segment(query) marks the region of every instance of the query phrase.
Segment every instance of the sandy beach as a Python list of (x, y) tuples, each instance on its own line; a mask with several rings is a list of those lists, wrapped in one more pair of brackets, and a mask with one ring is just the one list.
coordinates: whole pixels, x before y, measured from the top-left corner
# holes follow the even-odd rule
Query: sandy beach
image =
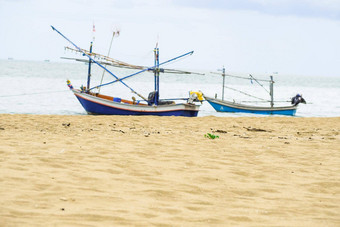
[[(85, 115), (75, 116), (0, 114), (0, 226), (340, 226), (340, 118), (254, 117), (203, 117), (195, 118), (173, 117), (91, 116)], [(204, 136), (208, 133), (219, 137), (213, 139)]]

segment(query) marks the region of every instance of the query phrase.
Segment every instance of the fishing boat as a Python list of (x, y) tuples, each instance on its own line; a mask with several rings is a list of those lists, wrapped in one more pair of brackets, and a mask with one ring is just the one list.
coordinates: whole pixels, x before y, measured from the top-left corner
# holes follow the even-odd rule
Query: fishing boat
[[(200, 104), (203, 100), (203, 96), (201, 92), (197, 92), (193, 91), (189, 92), (188, 98), (160, 99), (159, 79), (160, 73), (166, 71), (160, 67), (160, 66), (188, 55), (193, 55), (193, 51), (184, 54), (161, 63), (159, 61), (159, 49), (156, 45), (154, 52), (155, 61), (154, 66), (150, 67), (137, 66), (111, 59), (107, 56), (102, 56), (92, 52), (92, 41), (91, 43), (89, 52), (80, 48), (55, 28), (56, 27), (51, 26), (54, 31), (55, 31), (75, 47), (75, 50), (88, 58), (88, 60), (76, 59), (76, 60), (88, 62), (88, 67), (87, 86), (81, 86), (80, 89), (75, 89), (69, 80), (67, 80), (67, 85), (77, 98), (88, 114), (103, 115), (146, 115), (169, 116), (175, 116), (196, 117), (199, 111)], [(154, 90), (150, 92), (147, 99), (124, 82), (125, 79), (138, 75), (144, 72), (150, 72), (150, 71), (154, 73)], [(138, 100), (134, 97), (130, 100), (120, 98), (101, 94), (98, 92), (94, 92), (94, 89), (99, 89), (104, 86), (120, 82), (132, 92), (142, 99)], [(113, 81), (95, 86), (91, 87), (91, 64), (96, 64), (113, 77)], [(139, 71), (124, 77), (120, 78), (104, 66), (104, 64), (114, 66), (133, 69), (138, 69)], [(106, 60), (101, 62), (95, 59), (99, 58)], [(177, 70), (173, 70), (173, 72), (177, 72)], [(195, 103), (199, 101), (199, 105)]]
[[(230, 112), (237, 113), (235, 112), (259, 114), (272, 115), (274, 114), (285, 115), (295, 116), (297, 109), (299, 103), (306, 103), (306, 102), (299, 93), (291, 99), (291, 105), (285, 106), (275, 106), (273, 91), (274, 91), (274, 83), (273, 76), (270, 76), (270, 80), (260, 80), (255, 78), (251, 75), (248, 77), (243, 77), (231, 75), (227, 75), (225, 72), (225, 68), (223, 66), (222, 72), (223, 82), (222, 91), (222, 95), (221, 99), (217, 99), (217, 94), (214, 98), (204, 95), (203, 95), (206, 101), (218, 112)], [(230, 87), (225, 87), (225, 78), (226, 76), (249, 80), (254, 81), (259, 85), (263, 87), (270, 95), (270, 100), (266, 100), (249, 94)], [(228, 88), (232, 90), (240, 92), (244, 94), (260, 100), (260, 101), (270, 103), (270, 106), (261, 106), (251, 105), (240, 103), (234, 101), (230, 101), (224, 100), (224, 88)], [(268, 82), (270, 86), (270, 92), (267, 91), (260, 82)]]

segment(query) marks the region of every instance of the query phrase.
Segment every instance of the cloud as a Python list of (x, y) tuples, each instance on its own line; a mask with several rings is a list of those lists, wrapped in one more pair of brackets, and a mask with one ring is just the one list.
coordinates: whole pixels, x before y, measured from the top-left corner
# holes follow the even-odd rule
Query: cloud
[(339, 12), (339, 1), (277, 0), (273, 1), (263, 0), (217, 0), (213, 1), (199, 0), (103, 0), (94, 1), (72, 0), (45, 1), (41, 0), (10, 1), (0, 0), (0, 43), (4, 44), (0, 54), (0, 58), (30, 59), (37, 60), (45, 59), (56, 60), (65, 55), (63, 48), (69, 44), (50, 29), (50, 25), (54, 26), (79, 46), (87, 49), (93, 37), (92, 28), (94, 22), (96, 27), (95, 52), (106, 54), (112, 35), (112, 28), (117, 27), (121, 29), (121, 34), (113, 42), (111, 57), (134, 64), (148, 65), (153, 63), (152, 50), (158, 40), (161, 51), (161, 60), (165, 60), (192, 50), (196, 53), (185, 60), (177, 62), (175, 67), (187, 69), (215, 69), (224, 65), (231, 70), (242, 72), (267, 72), (278, 71), (282, 73), (305, 74), (338, 74), (339, 57), (340, 48), (337, 44), (340, 39), (339, 25), (340, 21), (332, 19), (329, 15), (323, 16), (322, 12)]
[(273, 15), (285, 15), (301, 17), (317, 17), (330, 19), (335, 20), (340, 20), (340, 0), (322, 0), (324, 1), (316, 0), (215, 0), (211, 1), (207, 0), (174, 0), (173, 4), (180, 6), (203, 8), (217, 9), (222, 10), (248, 10)]

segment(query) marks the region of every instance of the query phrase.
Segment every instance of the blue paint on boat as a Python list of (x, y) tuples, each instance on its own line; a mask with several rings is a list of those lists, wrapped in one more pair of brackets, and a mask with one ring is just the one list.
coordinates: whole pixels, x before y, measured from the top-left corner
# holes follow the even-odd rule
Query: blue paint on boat
[[(77, 98), (87, 113), (97, 115), (146, 115), (167, 116), (176, 116), (193, 117), (197, 117), (198, 113), (198, 110), (192, 110), (180, 109), (161, 111), (145, 111), (131, 110), (122, 108), (118, 108), (106, 105), (89, 100), (83, 98), (77, 95), (76, 96)], [(131, 106), (131, 104), (123, 104), (127, 107)]]
[(274, 107), (254, 106), (246, 105), (238, 103), (235, 103), (223, 100), (211, 98), (206, 96), (204, 96), (205, 98), (212, 107), (218, 112), (222, 112), (241, 113), (250, 113), (257, 114), (272, 115), (276, 114), (283, 115), (294, 116), (296, 112), (297, 106), (284, 106)]

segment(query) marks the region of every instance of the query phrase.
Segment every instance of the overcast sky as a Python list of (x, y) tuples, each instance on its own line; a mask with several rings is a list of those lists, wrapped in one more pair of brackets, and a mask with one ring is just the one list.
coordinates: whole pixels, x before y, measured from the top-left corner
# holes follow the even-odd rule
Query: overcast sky
[(152, 51), (158, 41), (160, 49), (160, 60), (163, 61), (194, 49), (195, 54), (170, 66), (176, 68), (207, 70), (214, 71), (224, 65), (228, 71), (246, 73), (266, 73), (279, 72), (279, 74), (340, 76), (340, 0), (148, 0), (4, 0), (0, 0), (0, 40), (1, 46), (0, 59), (44, 60), (59, 61), (61, 56), (75, 56), (65, 52), (63, 48), (69, 44), (49, 27), (52, 25), (81, 47), (88, 48), (93, 35), (92, 28), (94, 23), (96, 27), (94, 48), (95, 52), (107, 54), (113, 30), (120, 29), (120, 36), (114, 38), (110, 56), (120, 60), (143, 65), (153, 65)]

